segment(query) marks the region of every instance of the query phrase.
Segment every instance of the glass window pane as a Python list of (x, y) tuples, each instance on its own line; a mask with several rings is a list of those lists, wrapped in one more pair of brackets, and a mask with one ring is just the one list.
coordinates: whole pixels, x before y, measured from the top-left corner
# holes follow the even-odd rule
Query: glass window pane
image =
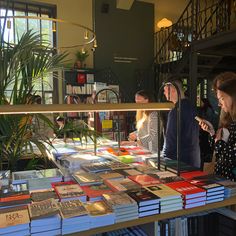
[[(14, 22), (15, 26), (14, 24), (15, 32), (15, 36), (16, 42), (19, 40), (26, 31), (27, 29), (27, 20), (23, 18), (15, 18)], [(15, 16), (25, 16), (25, 12), (19, 11), (15, 11)]]

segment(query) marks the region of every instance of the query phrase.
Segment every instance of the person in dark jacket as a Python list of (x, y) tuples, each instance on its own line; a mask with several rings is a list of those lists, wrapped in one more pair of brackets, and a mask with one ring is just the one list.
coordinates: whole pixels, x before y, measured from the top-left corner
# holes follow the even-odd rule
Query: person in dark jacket
[[(175, 108), (170, 111), (168, 115), (166, 129), (164, 145), (163, 150), (163, 156), (172, 159), (177, 159), (177, 107), (179, 102), (181, 103), (181, 136), (180, 151), (181, 149), (180, 161), (192, 166), (199, 168), (200, 166), (200, 158), (199, 135), (199, 127), (197, 121), (195, 120), (196, 112), (195, 108), (194, 108), (189, 100), (185, 97), (183, 87), (181, 80), (176, 78), (172, 78), (171, 83), (167, 83), (164, 89), (164, 94), (167, 99), (175, 104)], [(178, 99), (178, 95), (177, 90), (172, 84), (173, 83), (176, 85), (180, 92), (180, 100)]]

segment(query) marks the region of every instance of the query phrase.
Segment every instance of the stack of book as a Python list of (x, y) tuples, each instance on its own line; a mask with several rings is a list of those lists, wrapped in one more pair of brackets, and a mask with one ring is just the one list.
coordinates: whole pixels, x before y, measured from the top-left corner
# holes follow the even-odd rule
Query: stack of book
[(120, 192), (130, 190), (139, 189), (140, 187), (140, 186), (128, 178), (124, 178), (126, 179), (108, 179), (104, 181), (105, 184), (109, 186), (112, 190), (116, 192), (118, 191)]
[(107, 161), (105, 162), (98, 162), (87, 164), (88, 163), (84, 164), (81, 164), (81, 168), (88, 172), (93, 173), (97, 173), (106, 171), (110, 171), (111, 169), (109, 163), (111, 162)]
[(179, 210), (183, 208), (183, 204), (182, 197), (180, 193), (167, 186), (163, 184), (157, 184), (159, 185), (148, 186), (144, 188), (146, 189), (154, 194), (160, 198), (159, 200), (160, 202), (160, 213), (163, 213), (172, 211)]
[(168, 186), (182, 194), (184, 203), (184, 208), (186, 209), (204, 205), (206, 204), (206, 192), (205, 190), (194, 185), (186, 181), (178, 181), (180, 182), (176, 182), (165, 184)]
[(146, 189), (142, 188), (139, 190), (126, 191), (128, 192), (126, 193), (136, 201), (138, 205), (139, 217), (142, 217), (159, 213), (159, 208), (160, 198)]
[(63, 180), (63, 175), (59, 169), (55, 168), (52, 169), (36, 170), (23, 171), (17, 172), (13, 172), (12, 175), (12, 183), (15, 184), (28, 182), (30, 191), (39, 190), (43, 190), (48, 189), (52, 186), (49, 185), (53, 182), (59, 182)]
[(116, 192), (118, 193), (103, 194), (104, 200), (107, 205), (110, 206), (113, 211), (115, 215), (115, 221), (117, 222), (121, 222), (129, 220), (136, 219), (139, 217), (138, 210), (138, 206), (136, 201), (127, 194), (123, 192), (121, 193), (120, 193)]
[(157, 176), (156, 178), (150, 175), (144, 174), (140, 174), (142, 175), (136, 175), (128, 176), (128, 178), (140, 185), (142, 186), (146, 186), (151, 185), (159, 184), (161, 183), (160, 180), (158, 180)]
[(5, 208), (22, 205), (25, 205), (31, 202), (29, 190), (27, 181), (26, 183), (22, 183), (5, 186), (2, 186), (1, 190), (0, 188), (0, 208)]
[(55, 183), (53, 184), (53, 188), (54, 188), (56, 193), (57, 193), (59, 200), (60, 201), (76, 200), (80, 200), (84, 202), (86, 202), (86, 196), (84, 192), (79, 185), (80, 184), (74, 183), (72, 182), (74, 181), (68, 181), (66, 182), (61, 182)]
[(38, 191), (32, 192), (30, 193), (31, 201), (33, 202), (37, 202), (49, 199), (50, 198), (52, 198), (56, 200), (57, 201), (59, 200), (57, 195), (53, 189), (49, 190), (43, 191)]
[(103, 199), (102, 195), (106, 193), (111, 193), (112, 191), (108, 186), (104, 184), (99, 184), (101, 185), (82, 186), (81, 185), (82, 190), (83, 190), (87, 197), (87, 200), (90, 201), (98, 201)]
[(179, 181), (183, 180), (183, 178), (179, 176), (176, 175), (176, 174), (169, 171), (159, 171), (161, 172), (157, 172), (156, 174), (161, 182), (163, 183), (167, 183)]
[(89, 202), (85, 203), (85, 207), (89, 214), (90, 218), (90, 228), (102, 227), (103, 226), (110, 225), (115, 223), (115, 215), (110, 207), (103, 201), (98, 201), (94, 202)]
[(56, 161), (58, 161), (63, 157), (66, 155), (74, 154), (78, 152), (75, 149), (71, 148), (63, 147), (59, 146), (51, 150), (52, 154)]
[(233, 182), (229, 180), (225, 180), (223, 181), (217, 182), (221, 185), (225, 187), (224, 196), (226, 198), (228, 198), (236, 195), (236, 182)]
[(135, 169), (118, 169), (120, 170), (116, 170), (116, 172), (121, 174), (122, 175), (126, 177), (132, 175), (139, 175), (143, 173)]
[(119, 173), (114, 171), (109, 171), (111, 172), (103, 172), (98, 175), (104, 180), (111, 179), (124, 179), (124, 175), (123, 175)]
[(206, 192), (206, 202), (207, 204), (210, 203), (221, 201), (225, 200), (224, 199), (224, 191), (225, 187), (223, 185), (219, 185), (221, 184), (215, 182), (211, 179), (206, 178), (202, 178), (198, 177), (200, 178), (193, 178), (195, 179), (188, 181), (192, 184), (196, 186), (205, 190)]
[(113, 170), (124, 169), (128, 169), (132, 168), (129, 164), (117, 161), (111, 161), (109, 164), (110, 168)]
[(43, 201), (32, 203), (28, 205), (29, 213), (31, 221), (30, 226), (30, 231), (31, 235), (37, 236), (46, 235), (56, 235), (61, 234), (61, 218), (59, 214), (59, 208), (56, 201), (53, 199), (49, 199)]
[(100, 176), (94, 173), (91, 173), (78, 171), (73, 174), (72, 175), (72, 176), (77, 183), (79, 183), (80, 187), (81, 186), (98, 185), (103, 183), (103, 181), (101, 177), (98, 177)]
[(60, 212), (60, 214), (62, 218), (62, 235), (67, 234), (88, 230), (90, 227), (90, 216), (89, 216), (87, 211), (84, 206), (80, 200), (73, 200), (71, 201), (59, 202), (58, 204)]
[(72, 170), (78, 170), (82, 167), (80, 166), (83, 165), (89, 164), (95, 161), (101, 161), (101, 157), (95, 156), (95, 155), (80, 153), (74, 153), (76, 154), (67, 155), (63, 157), (62, 157), (60, 161), (61, 165)]
[(28, 212), (27, 206), (21, 206), (19, 207), (14, 207), (0, 210), (0, 235), (17, 236), (17, 235), (26, 236), (30, 235), (30, 220)]

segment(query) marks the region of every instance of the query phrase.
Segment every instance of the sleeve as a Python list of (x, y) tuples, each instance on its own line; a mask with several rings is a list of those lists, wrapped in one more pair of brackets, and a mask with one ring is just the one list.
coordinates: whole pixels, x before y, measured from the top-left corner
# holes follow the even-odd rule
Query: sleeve
[(165, 139), (163, 147), (163, 151), (162, 152), (164, 157), (172, 157), (176, 155), (176, 150), (177, 132), (176, 115), (176, 110), (175, 108), (169, 112), (167, 122), (166, 130)]
[(215, 152), (220, 156), (224, 156), (227, 160), (229, 162), (233, 163), (234, 166), (236, 166), (236, 136), (234, 131), (234, 137), (231, 137), (231, 141), (226, 143), (226, 142), (222, 140), (217, 141), (215, 144)]

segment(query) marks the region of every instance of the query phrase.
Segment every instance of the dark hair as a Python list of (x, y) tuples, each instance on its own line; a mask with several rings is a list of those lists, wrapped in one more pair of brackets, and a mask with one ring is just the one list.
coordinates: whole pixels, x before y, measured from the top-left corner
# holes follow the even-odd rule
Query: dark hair
[(145, 90), (141, 90), (137, 91), (135, 95), (142, 96), (143, 98), (148, 99), (149, 102), (154, 102), (155, 100), (153, 95), (149, 93)]
[[(230, 80), (225, 81), (220, 84), (217, 89), (225, 93), (231, 97), (232, 99), (232, 107), (230, 112), (229, 112), (232, 119), (232, 120), (236, 121), (236, 77)], [(236, 76), (236, 74), (234, 75)]]

